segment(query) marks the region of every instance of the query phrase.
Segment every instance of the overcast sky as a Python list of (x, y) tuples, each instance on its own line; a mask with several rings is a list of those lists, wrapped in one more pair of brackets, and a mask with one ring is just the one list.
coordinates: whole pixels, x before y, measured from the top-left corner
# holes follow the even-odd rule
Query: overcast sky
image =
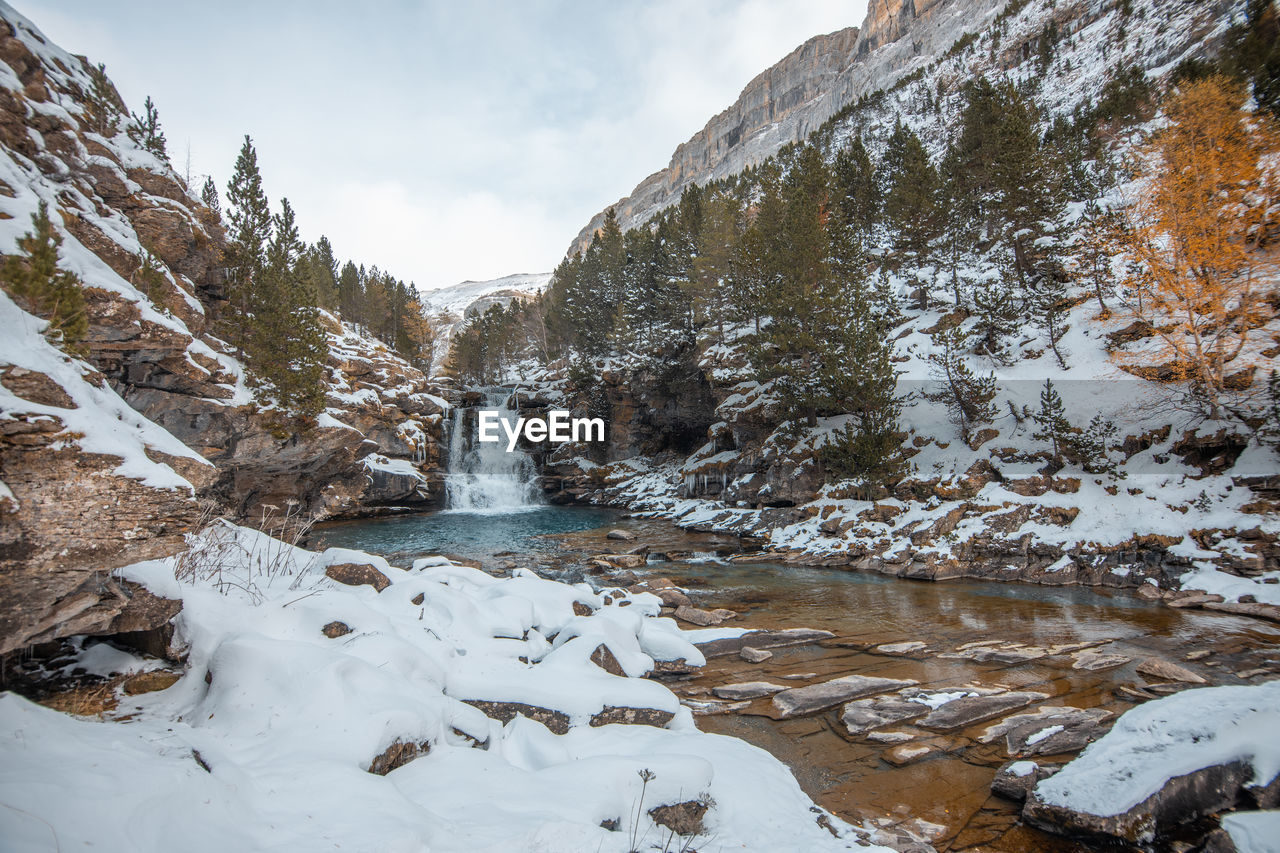
[(539, 0), (356, 3), (325, 0), (114, 0), (9, 0), (61, 47), (102, 63), (135, 113), (148, 93), (156, 101), (172, 162), (183, 172), (189, 152), (192, 175), (212, 174), (223, 194), (244, 133), (252, 135), (273, 210), (283, 195), (294, 204), (304, 239), (328, 235), (339, 257), (379, 266), (425, 289), (514, 273), (550, 271), (589, 218), (668, 162), (675, 147), (729, 105), (748, 81), (811, 36), (861, 24), (867, 0), (597, 0), (590, 2)]

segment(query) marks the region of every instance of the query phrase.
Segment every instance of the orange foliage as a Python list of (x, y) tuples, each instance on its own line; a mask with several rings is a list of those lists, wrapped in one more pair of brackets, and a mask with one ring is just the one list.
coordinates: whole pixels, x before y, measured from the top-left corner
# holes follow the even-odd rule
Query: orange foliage
[(1142, 197), (1124, 212), (1122, 225), (1113, 234), (1117, 250), (1134, 262), (1122, 283), (1126, 309), (1137, 319), (1151, 323), (1174, 377), (1191, 381), (1212, 418), (1220, 415), (1228, 371), (1247, 370), (1257, 359), (1247, 347), (1250, 334), (1271, 317), (1265, 297), (1275, 290), (1280, 267), (1268, 242), (1273, 235), (1277, 167), (1274, 156), (1280, 149), (1280, 137), (1266, 119), (1243, 112), (1244, 92), (1223, 77), (1213, 77), (1183, 85), (1165, 106), (1169, 124), (1142, 150), (1142, 159), (1149, 167)]

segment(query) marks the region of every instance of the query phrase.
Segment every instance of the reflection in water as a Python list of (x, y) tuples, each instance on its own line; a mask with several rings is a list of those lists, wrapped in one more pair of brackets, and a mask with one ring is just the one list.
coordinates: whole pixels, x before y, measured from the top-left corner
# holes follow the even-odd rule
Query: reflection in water
[(540, 537), (599, 527), (610, 523), (618, 514), (615, 510), (600, 508), (574, 508), (539, 506), (511, 512), (476, 512), (452, 511), (340, 522), (317, 525), (311, 536), (312, 545), (358, 548), (395, 559), (406, 560), (429, 554), (454, 554), (466, 557), (482, 558), (505, 552), (531, 553), (537, 556), (548, 556), (559, 551), (553, 543)]

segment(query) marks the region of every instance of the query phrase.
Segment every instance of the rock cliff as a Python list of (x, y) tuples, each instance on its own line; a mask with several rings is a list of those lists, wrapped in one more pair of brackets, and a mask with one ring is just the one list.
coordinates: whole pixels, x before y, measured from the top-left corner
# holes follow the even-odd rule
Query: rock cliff
[[(964, 33), (982, 28), (1006, 4), (1006, 0), (872, 0), (862, 27), (852, 27), (810, 39), (748, 83), (733, 105), (711, 119), (701, 131), (676, 149), (668, 166), (644, 179), (630, 194), (612, 205), (623, 230), (639, 225), (676, 201), (687, 186), (729, 176), (761, 162), (788, 143), (801, 141), (845, 106), (878, 89), (885, 88), (948, 49)], [(603, 222), (603, 210), (576, 236), (569, 253), (583, 249)]]
[[(40, 334), (46, 324), (0, 292), (0, 653), (69, 634), (143, 630), (148, 619), (172, 616), (110, 578), (113, 569), (129, 563), (175, 553), (183, 547), (183, 535), (210, 513), (259, 518), (270, 506), (302, 516), (328, 517), (376, 512), (387, 506), (428, 506), (440, 498), (439, 448), (445, 402), (427, 377), (380, 343), (330, 315), (326, 320), (329, 334), (328, 409), (314, 426), (300, 431), (284, 424), (252, 390), (237, 354), (211, 331), (222, 299), (224, 233), (218, 216), (199, 201), (169, 164), (138, 146), (123, 130), (124, 118), (103, 129), (88, 107), (94, 87), (89, 61), (59, 49), (14, 10), (0, 1), (0, 254), (13, 254), (41, 201), (61, 238), (60, 265), (82, 280), (89, 326), (79, 354), (67, 354)], [(148, 254), (161, 277), (144, 284), (139, 274)], [(101, 95), (127, 116), (125, 105), (109, 83)]]

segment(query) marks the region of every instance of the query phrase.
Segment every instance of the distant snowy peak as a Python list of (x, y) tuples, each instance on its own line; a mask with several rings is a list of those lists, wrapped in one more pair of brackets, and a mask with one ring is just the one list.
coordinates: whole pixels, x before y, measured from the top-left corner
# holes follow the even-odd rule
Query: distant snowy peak
[(542, 292), (547, 288), (552, 273), (516, 274), (488, 281), (465, 281), (455, 285), (424, 293), (423, 297), (432, 312), (446, 312), (462, 320), (479, 310), (486, 310), (492, 304), (507, 304), (514, 298), (529, 298)]

